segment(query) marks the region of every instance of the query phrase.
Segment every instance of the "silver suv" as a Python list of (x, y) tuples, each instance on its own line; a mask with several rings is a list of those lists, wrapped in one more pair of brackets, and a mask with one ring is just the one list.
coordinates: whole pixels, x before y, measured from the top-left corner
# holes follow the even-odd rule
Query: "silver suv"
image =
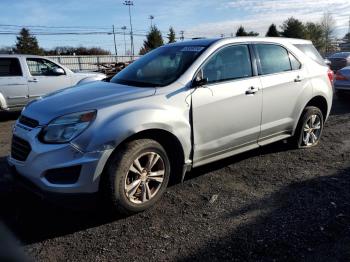
[(76, 194), (89, 194), (99, 192), (118, 210), (130, 213), (142, 211), (153, 205), (165, 191), (170, 178), (183, 179), (189, 169), (287, 138), (299, 148), (311, 147), (318, 144), (332, 104), (332, 74), (310, 41), (278, 38), (228, 38), (181, 42), (160, 47), (141, 58), (116, 75), (110, 82), (97, 82), (59, 91), (31, 103), (24, 109), (13, 130), (12, 150), (8, 160), (19, 180), (42, 194), (66, 196), (71, 197)]

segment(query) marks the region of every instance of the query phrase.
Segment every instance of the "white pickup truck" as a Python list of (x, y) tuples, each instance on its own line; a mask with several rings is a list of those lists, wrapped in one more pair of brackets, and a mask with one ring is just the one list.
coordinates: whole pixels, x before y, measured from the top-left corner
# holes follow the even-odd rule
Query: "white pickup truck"
[(0, 55), (0, 110), (12, 111), (19, 110), (25, 106), (30, 101), (47, 94), (67, 87), (89, 82), (101, 80), (107, 77), (103, 74), (95, 73), (74, 73), (69, 69), (50, 60), (44, 57), (28, 55)]

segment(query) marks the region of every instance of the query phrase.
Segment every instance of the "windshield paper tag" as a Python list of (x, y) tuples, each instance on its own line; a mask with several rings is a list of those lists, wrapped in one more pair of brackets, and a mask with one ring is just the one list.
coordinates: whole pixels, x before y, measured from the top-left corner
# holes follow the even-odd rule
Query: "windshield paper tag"
[(185, 47), (179, 51), (186, 52), (199, 52), (203, 50), (204, 48), (205, 47), (197, 46), (187, 46), (189, 47)]

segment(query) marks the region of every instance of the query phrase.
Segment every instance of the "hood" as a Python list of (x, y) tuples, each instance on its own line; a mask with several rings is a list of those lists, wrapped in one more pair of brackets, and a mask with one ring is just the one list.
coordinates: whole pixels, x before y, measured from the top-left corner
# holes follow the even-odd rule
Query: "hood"
[(93, 83), (68, 88), (52, 93), (28, 104), (22, 114), (28, 117), (38, 120), (41, 125), (47, 124), (56, 117), (71, 113), (95, 109), (99, 109), (129, 101), (139, 99), (145, 97), (155, 95), (155, 88), (144, 88), (128, 86), (106, 82), (91, 82)]

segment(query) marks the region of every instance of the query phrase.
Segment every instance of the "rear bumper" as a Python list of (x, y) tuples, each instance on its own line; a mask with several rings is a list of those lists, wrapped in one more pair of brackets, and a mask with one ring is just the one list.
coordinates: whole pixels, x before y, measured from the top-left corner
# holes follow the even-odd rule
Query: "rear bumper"
[(343, 85), (334, 85), (335, 90), (350, 91), (350, 84), (349, 86)]
[(334, 88), (337, 90), (349, 90), (350, 92), (350, 80), (348, 81), (340, 80), (336, 80), (334, 83)]

